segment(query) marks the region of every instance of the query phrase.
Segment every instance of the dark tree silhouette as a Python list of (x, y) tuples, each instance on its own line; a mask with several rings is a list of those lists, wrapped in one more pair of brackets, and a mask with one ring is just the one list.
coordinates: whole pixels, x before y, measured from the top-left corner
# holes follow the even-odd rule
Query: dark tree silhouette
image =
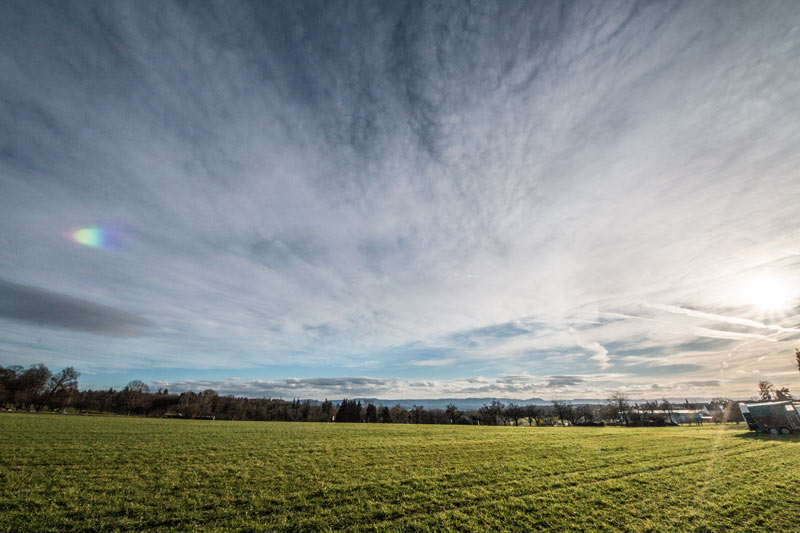
[(524, 407), (524, 416), (528, 421), (530, 426), (539, 425), (539, 419), (541, 415), (541, 409), (537, 406), (532, 404)]
[(629, 418), (630, 404), (627, 396), (623, 392), (615, 391), (609, 399), (607, 408), (609, 413), (614, 420), (621, 420), (625, 426), (629, 425)]
[(378, 421), (378, 416), (377, 409), (375, 405), (371, 403), (369, 403), (366, 408), (365, 417), (365, 422), (370, 423), (374, 423)]
[(67, 402), (70, 395), (78, 390), (78, 379), (81, 374), (72, 367), (66, 367), (51, 377), (47, 387), (46, 396), (44, 400), (44, 404), (62, 406)]
[(399, 404), (398, 404), (393, 407), (390, 410), (392, 421), (395, 423), (409, 423), (409, 415), (408, 411)]
[(565, 420), (569, 421), (574, 424), (574, 422), (576, 419), (576, 413), (574, 409), (570, 404), (556, 400), (553, 403), (553, 408), (554, 412), (558, 417), (562, 425), (565, 425)]
[(454, 404), (451, 403), (446, 406), (446, 410), (445, 412), (450, 423), (453, 424), (457, 422), (461, 416), (461, 412), (458, 409)]
[(128, 415), (130, 415), (135, 408), (143, 407), (143, 399), (145, 394), (150, 392), (149, 386), (140, 380), (134, 380), (129, 382), (123, 390), (122, 395)]
[(495, 425), (499, 417), (502, 421), (503, 425), (506, 425), (508, 421), (508, 417), (505, 411), (505, 405), (501, 402), (497, 400), (493, 400), (489, 405), (485, 405), (480, 408), (478, 414), (482, 423), (486, 425)]
[(48, 368), (42, 364), (38, 364), (30, 367), (19, 375), (18, 381), (18, 385), (14, 399), (15, 404), (19, 407), (24, 407), (36, 409), (42, 406), (41, 400), (47, 384), (51, 378), (51, 374)]
[(423, 406), (418, 405), (414, 405), (410, 411), (409, 414), (412, 423), (419, 424), (424, 423), (425, 417), (425, 410)]
[(764, 401), (768, 401), (773, 400), (775, 396), (774, 389), (775, 389), (773, 384), (766, 380), (761, 380), (759, 383), (759, 400)]
[(335, 422), (362, 422), (362, 415), (361, 413), (362, 407), (360, 403), (352, 400), (343, 399), (336, 414)]
[[(495, 425), (512, 421), (517, 425), (524, 418), (531, 425), (553, 425), (554, 415), (573, 424), (591, 423), (601, 415), (588, 405), (571, 405), (557, 401), (552, 408), (532, 405), (520, 406), (513, 403), (505, 405), (497, 399), (477, 410), (462, 412), (451, 403), (447, 409), (428, 409), (418, 405), (408, 411), (399, 404), (392, 408), (370, 404), (363, 408), (360, 402), (344, 399), (338, 409), (331, 401), (293, 400), (223, 396), (211, 389), (200, 392), (169, 393), (167, 389), (150, 392), (148, 385), (138, 380), (132, 381), (122, 390), (78, 390), (79, 373), (70, 366), (54, 374), (45, 366), (40, 364), (25, 368), (18, 366), (0, 366), (0, 408), (13, 409), (42, 410), (69, 407), (84, 413), (112, 413), (157, 417), (232, 420), (295, 421), (329, 422), (335, 420), (341, 422), (362, 422), (441, 424), (447, 423)], [(626, 397), (616, 392), (605, 408), (608, 417), (629, 425), (653, 423), (657, 417), (635, 419)], [(723, 420), (741, 420), (738, 404), (732, 400), (718, 400), (718, 406), (726, 405)], [(772, 399), (792, 398), (787, 388), (776, 389), (766, 381)], [(645, 402), (644, 409), (654, 413), (656, 402)], [(670, 411), (672, 407), (665, 401), (665, 410)]]
[(667, 412), (668, 416), (668, 420), (670, 424), (677, 422), (673, 414), (673, 409), (671, 404), (666, 398), (662, 398), (661, 409)]
[(333, 414), (334, 410), (332, 402), (326, 399), (321, 405), (320, 408), (320, 421), (329, 422), (333, 419)]
[(505, 409), (505, 413), (508, 418), (513, 422), (515, 426), (518, 426), (518, 421), (524, 417), (524, 411), (523, 407), (517, 404), (512, 402)]

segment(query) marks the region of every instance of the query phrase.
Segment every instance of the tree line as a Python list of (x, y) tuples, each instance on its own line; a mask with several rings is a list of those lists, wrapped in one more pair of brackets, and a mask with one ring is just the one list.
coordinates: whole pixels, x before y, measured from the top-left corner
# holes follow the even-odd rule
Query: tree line
[[(132, 381), (120, 390), (78, 390), (79, 373), (71, 366), (53, 374), (43, 363), (26, 368), (16, 365), (0, 368), (0, 406), (8, 410), (96, 413), (191, 419), (388, 423), (552, 426), (559, 425), (588, 426), (609, 424), (630, 426), (665, 425), (671, 423), (673, 409), (695, 409), (702, 406), (689, 403), (675, 405), (667, 400), (632, 403), (623, 393), (614, 393), (604, 404), (574, 404), (557, 400), (548, 405), (507, 403), (495, 400), (475, 410), (461, 410), (452, 403), (444, 409), (427, 409), (422, 406), (414, 406), (408, 409), (398, 404), (392, 407), (346, 399), (337, 404), (331, 401), (293, 400), (224, 396), (211, 389), (200, 392), (170, 393), (168, 389), (151, 390), (147, 384), (138, 380)], [(708, 405), (720, 422), (741, 420), (737, 402), (729, 399), (717, 398)], [(789, 391), (763, 385), (762, 393), (786, 395)]]

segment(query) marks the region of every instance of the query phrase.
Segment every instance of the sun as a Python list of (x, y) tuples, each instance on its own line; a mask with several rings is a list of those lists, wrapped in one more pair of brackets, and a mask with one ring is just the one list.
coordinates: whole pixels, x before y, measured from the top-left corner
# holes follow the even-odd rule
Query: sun
[(756, 307), (761, 311), (775, 313), (788, 310), (792, 303), (795, 297), (793, 287), (785, 280), (777, 276), (767, 275), (762, 275), (753, 278), (745, 282), (742, 287), (741, 297), (743, 302)]

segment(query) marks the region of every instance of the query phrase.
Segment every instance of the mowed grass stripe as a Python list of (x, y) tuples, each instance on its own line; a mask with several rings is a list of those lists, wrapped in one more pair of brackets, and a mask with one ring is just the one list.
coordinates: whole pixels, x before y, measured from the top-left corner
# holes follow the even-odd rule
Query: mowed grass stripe
[[(560, 491), (571, 491), (577, 487), (594, 491), (593, 486), (603, 484), (614, 487), (620, 481), (634, 477), (662, 479), (665, 470), (678, 470), (692, 469), (698, 465), (708, 462), (712, 459), (694, 459), (673, 464), (614, 474), (589, 480), (576, 477), (569, 480), (563, 480), (547, 485), (525, 488), (521, 487), (516, 483), (508, 483), (503, 486), (494, 486), (492, 491), (483, 494), (471, 501), (457, 498), (447, 499), (447, 505), (456, 507), (459, 511), (463, 511), (470, 507), (475, 509), (493, 506), (496, 499), (500, 499), (507, 505), (515, 500), (526, 500), (535, 499), (545, 492), (554, 495)], [(404, 521), (419, 515), (427, 515), (452, 512), (452, 509), (441, 509), (429, 508), (412, 513), (408, 513), (403, 517)], [(749, 456), (760, 456), (759, 452), (748, 452), (742, 451), (734, 455)]]
[[(482, 484), (488, 481), (487, 474), (495, 474), (499, 473), (482, 467), (480, 475), (474, 475), (473, 470), (454, 472), (449, 472), (427, 476), (413, 476), (414, 484), (423, 485), (431, 483), (438, 484), (448, 481), (456, 475), (459, 477), (460, 487), (464, 488), (468, 486)], [(537, 471), (536, 476), (538, 480), (551, 476), (561, 477), (579, 474), (581, 478), (594, 477), (597, 471), (605, 469), (613, 469), (617, 470), (621, 467), (616, 460), (626, 456), (627, 452), (616, 452), (610, 456), (603, 457), (607, 464), (595, 466), (591, 471), (584, 467), (573, 470)], [(345, 483), (340, 486), (341, 491), (386, 489), (393, 490), (397, 489), (397, 483), (383, 481), (377, 481), (350, 483)], [(658, 458), (658, 463), (653, 462), (654, 458), (643, 456), (632, 464), (647, 464), (646, 468), (659, 468), (662, 461), (676, 457), (683, 457), (687, 453), (671, 454), (665, 454), (658, 449), (654, 451)], [(297, 492), (286, 492), (281, 494), (281, 499), (292, 501), (305, 492), (305, 490)], [(693, 455), (713, 453), (707, 450), (691, 451)], [(509, 473), (507, 468), (499, 471), (500, 474)], [(582, 431), (582, 428), (574, 428), (570, 431)], [(515, 459), (519, 459), (522, 455), (511, 456)], [(501, 481), (496, 478), (491, 481), (496, 483)], [(628, 460), (623, 462), (631, 463), (629, 456)], [(469, 479), (471, 473), (475, 479)]]
[[(660, 456), (658, 462), (647, 462), (631, 464), (627, 461), (619, 464), (608, 464), (589, 471), (582, 469), (550, 472), (533, 476), (513, 477), (509, 479), (492, 478), (486, 474), (495, 472), (483, 470), (482, 479), (479, 474), (475, 480), (468, 477), (475, 472), (449, 472), (443, 475), (415, 476), (410, 480), (416, 493), (424, 494), (430, 489), (444, 486), (454, 481), (458, 482), (457, 487), (448, 489), (451, 494), (467, 491), (474, 487), (483, 487), (490, 483), (493, 490), (511, 495), (518, 486), (546, 487), (551, 489), (574, 484), (594, 482), (634, 475), (641, 473), (709, 462), (715, 459), (711, 454), (723, 453), (729, 457), (753, 452), (750, 448), (743, 446), (732, 446), (718, 452), (704, 451), (690, 455), (680, 454), (669, 456)], [(346, 493), (363, 492), (383, 497), (384, 502), (389, 500), (376, 489), (387, 490), (389, 495), (400, 495), (402, 487), (400, 482), (384, 481), (384, 482), (365, 484), (348, 484), (341, 487), (334, 493), (328, 490), (325, 494), (319, 493), (314, 497), (336, 499)], [(298, 493), (286, 495), (287, 500), (291, 501)], [(621, 465), (630, 469), (621, 469)], [(403, 500), (407, 505), (409, 500)]]
[[(530, 528), (546, 530), (561, 529), (595, 531), (721, 531), (798, 531), (796, 516), (789, 509), (796, 509), (800, 501), (790, 487), (797, 482), (796, 462), (774, 462), (770, 468), (757, 468), (748, 472), (739, 469), (721, 472), (711, 478), (698, 476), (691, 463), (677, 467), (666, 477), (659, 471), (640, 472), (634, 475), (567, 487), (554, 488), (547, 491), (500, 499), (490, 499), (469, 509), (468, 516), (482, 518), (484, 526)], [(463, 515), (465, 508), (406, 518), (387, 525), (387, 529), (404, 529), (414, 525), (422, 525), (439, 530), (446, 529), (445, 525), (453, 522), (451, 515)], [(782, 478), (779, 488), (769, 489), (764, 487)], [(707, 497), (698, 502), (696, 496), (699, 491), (706, 493)], [(522, 519), (512, 521), (514, 514)], [(772, 457), (756, 457), (768, 461)], [(503, 519), (490, 519), (499, 516)]]
[[(421, 486), (411, 496), (393, 500), (375, 492), (356, 492), (362, 498), (353, 505), (359, 507), (365, 504), (371, 505), (377, 502), (375, 516), (370, 518), (376, 518), (386, 513), (385, 509), (387, 505), (397, 510), (392, 516), (384, 517), (380, 526), (399, 519), (407, 520), (411, 517), (446, 512), (450, 512), (450, 508), (456, 508), (462, 511), (468, 508), (483, 508), (487, 501), (498, 499), (507, 502), (517, 499), (525, 499), (547, 492), (570, 490), (578, 485), (583, 487), (631, 477), (652, 474), (657, 477), (660, 471), (693, 467), (714, 460), (710, 458), (694, 458), (689, 460), (651, 466), (646, 468), (627, 471), (606, 472), (604, 476), (593, 477), (589, 479), (576, 475), (566, 476), (556, 481), (547, 482), (537, 478), (535, 484), (517, 480), (505, 482), (501, 484), (490, 484), (478, 488), (461, 486), (435, 492), (436, 497), (431, 499), (431, 487)], [(335, 521), (334, 517), (320, 516), (307, 524), (322, 525), (327, 520), (334, 520), (328, 524), (337, 527), (347, 527), (348, 521)], [(738, 451), (734, 455), (758, 454), (752, 451)], [(362, 510), (361, 516), (371, 515), (370, 510)], [(295, 507), (294, 511), (301, 510)]]

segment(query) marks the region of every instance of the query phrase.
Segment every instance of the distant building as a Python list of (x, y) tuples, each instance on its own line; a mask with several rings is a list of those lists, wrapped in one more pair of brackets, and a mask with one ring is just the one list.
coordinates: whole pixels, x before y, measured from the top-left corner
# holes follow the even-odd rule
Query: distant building
[(711, 422), (715, 419), (713, 415), (705, 406), (701, 409), (673, 409), (669, 411), (665, 410), (641, 410), (640, 415), (647, 417), (654, 417), (661, 416), (669, 424), (686, 424), (702, 422)]

